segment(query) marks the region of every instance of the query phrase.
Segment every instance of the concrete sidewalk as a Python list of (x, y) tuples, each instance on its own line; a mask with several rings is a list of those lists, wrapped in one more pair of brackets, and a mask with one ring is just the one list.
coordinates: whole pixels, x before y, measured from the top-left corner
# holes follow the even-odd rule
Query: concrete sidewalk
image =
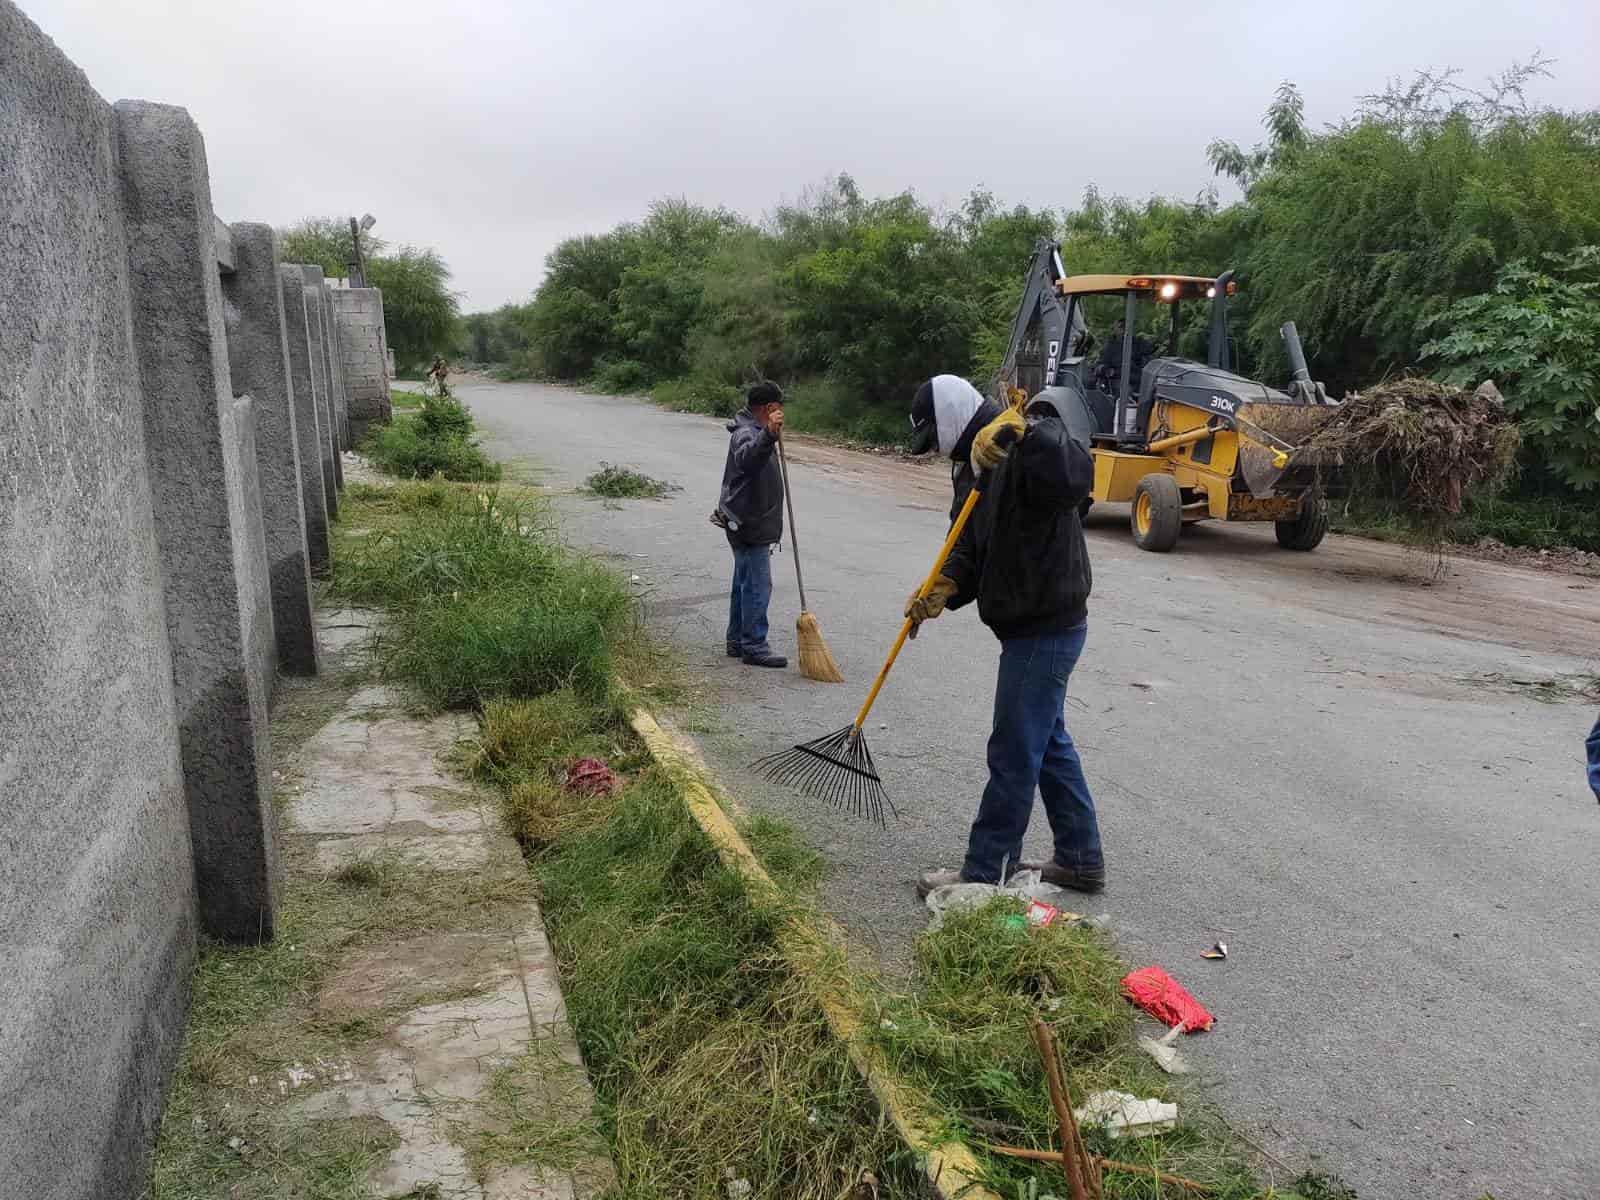
[[(372, 1022), (384, 1031), (345, 1060), (310, 1064), (291, 1071), (286, 1086), (304, 1094), (291, 1100), (293, 1114), (310, 1120), (380, 1118), (400, 1140), (367, 1180), (373, 1194), (385, 1197), (434, 1196), (444, 1200), (569, 1199), (597, 1194), (614, 1180), (592, 1121), (593, 1095), (564, 1009), (555, 962), (519, 849), (496, 825), (493, 797), (441, 771), (438, 759), (474, 726), (458, 714), (424, 719), (406, 714), (405, 696), (387, 687), (358, 689), (300, 749), (294, 771), (299, 782), (285, 814), (284, 835), (312, 839), (315, 853), (295, 858), (324, 874), (385, 870), (461, 872), (502, 879), (515, 900), (492, 932), (437, 930), (391, 941), (362, 944), (321, 983), (314, 1007), (333, 1024)], [(324, 645), (358, 656), (369, 616), (347, 610), (321, 616)]]

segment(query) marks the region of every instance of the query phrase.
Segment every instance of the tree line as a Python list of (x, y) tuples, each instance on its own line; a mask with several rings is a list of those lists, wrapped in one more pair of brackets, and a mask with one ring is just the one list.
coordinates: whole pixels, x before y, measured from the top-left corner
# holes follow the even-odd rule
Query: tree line
[(1495, 376), (1527, 435), (1523, 488), (1572, 494), (1600, 487), (1600, 115), (1532, 108), (1522, 89), (1547, 66), (1539, 61), (1513, 68), (1484, 89), (1466, 89), (1452, 73), (1425, 73), (1366, 98), (1348, 119), (1319, 131), (1308, 127), (1299, 91), (1285, 83), (1267, 108), (1261, 145), (1210, 144), (1206, 152), (1216, 172), (1240, 184), (1243, 197), (1224, 205), (1213, 187), (1194, 200), (1107, 198), (1091, 187), (1074, 209), (1008, 208), (980, 189), (950, 213), (938, 211), (909, 194), (867, 198), (846, 174), (757, 220), (677, 200), (659, 201), (641, 220), (563, 242), (548, 256), (546, 276), (530, 302), (466, 317), (461, 354), (529, 376), (589, 381), (604, 390), (643, 390), (680, 407), (723, 412), (738, 403), (739, 385), (757, 374), (786, 382), (797, 427), (826, 427), (865, 439), (892, 440), (903, 434), (905, 407), (916, 382), (940, 370), (964, 374), (985, 386), (1003, 352), (1027, 261), (1039, 236), (1059, 238), (1067, 271), (1237, 272), (1241, 292), (1232, 312), (1242, 370), (1272, 383), (1288, 377), (1277, 328), (1296, 320), (1314, 373), (1336, 394), (1409, 370), (1467, 379)]
[[(443, 258), (433, 249), (403, 245), (392, 250), (385, 240), (368, 233), (362, 235), (362, 252), (367, 285), (379, 288), (383, 294), (387, 343), (395, 354), (397, 370), (403, 375), (419, 374), (436, 354), (448, 354), (460, 340), (462, 331), (458, 296), (448, 288), (451, 274)], [(354, 252), (349, 224), (345, 219), (310, 217), (279, 231), (282, 261), (321, 266), (327, 278), (346, 278)]]

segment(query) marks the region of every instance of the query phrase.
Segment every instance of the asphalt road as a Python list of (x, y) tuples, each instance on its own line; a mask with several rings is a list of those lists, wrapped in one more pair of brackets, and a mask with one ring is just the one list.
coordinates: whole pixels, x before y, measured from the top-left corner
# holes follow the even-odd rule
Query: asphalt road
[[(1214, 1032), (1186, 1040), (1209, 1092), (1242, 1130), (1294, 1169), (1318, 1164), (1373, 1198), (1595, 1197), (1600, 1191), (1600, 814), (1582, 779), (1582, 742), (1595, 711), (1581, 702), (1541, 703), (1505, 680), (1600, 670), (1600, 580), (1457, 560), (1433, 583), (1426, 566), (1389, 547), (1335, 536), (1310, 556), (1279, 551), (1268, 528), (1200, 526), (1168, 556), (1137, 551), (1120, 506), (1090, 516), (1089, 541), (1095, 576), (1088, 646), (1070, 685), (1067, 714), (1099, 806), (1111, 883), (1086, 909), (1109, 914), (1129, 962), (1164, 964), (1219, 1016)], [(940, 618), (904, 653), (870, 720), (870, 745), (904, 818), (886, 833), (770, 787), (744, 769), (756, 756), (847, 724), (896, 630), (904, 596), (924, 573), (943, 534), (950, 486), (943, 470), (792, 440), (792, 472), (810, 604), (849, 680), (842, 688), (744, 666), (722, 655), (730, 553), (706, 517), (715, 502), (727, 438), (719, 421), (557, 388), (464, 381), (461, 387), (496, 454), (525, 462), (558, 497), (570, 539), (616, 555), (647, 598), (650, 623), (681, 645), (715, 721), (696, 740), (731, 792), (800, 826), (834, 863), (826, 903), (892, 966), (926, 920), (912, 889), (919, 869), (957, 863), (981, 786), (998, 644), (969, 610)], [(569, 492), (604, 459), (682, 486), (670, 499), (609, 505)], [(788, 547), (774, 563), (774, 644), (792, 651), (796, 595)], [(1231, 948), (1227, 962), (1201, 961), (1199, 951), (1221, 937)], [(1040, 813), (1028, 849), (1049, 852)]]

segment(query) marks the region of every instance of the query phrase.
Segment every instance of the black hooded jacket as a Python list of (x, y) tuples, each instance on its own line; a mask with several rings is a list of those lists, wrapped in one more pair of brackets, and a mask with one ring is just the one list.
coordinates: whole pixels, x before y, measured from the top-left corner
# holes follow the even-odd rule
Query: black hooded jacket
[(727, 534), (730, 545), (738, 548), (779, 543), (783, 534), (783, 493), (780, 466), (775, 451), (777, 440), (747, 407), (740, 411), (728, 425), (730, 437), (718, 508), (729, 521)]
[(946, 605), (953, 610), (976, 599), (980, 617), (1001, 640), (1065, 632), (1085, 621), (1092, 579), (1078, 508), (1093, 486), (1094, 463), (1087, 449), (1071, 437), (1060, 418), (1047, 416), (1029, 420), (1026, 435), (995, 469), (942, 573), (956, 583), (959, 591)]

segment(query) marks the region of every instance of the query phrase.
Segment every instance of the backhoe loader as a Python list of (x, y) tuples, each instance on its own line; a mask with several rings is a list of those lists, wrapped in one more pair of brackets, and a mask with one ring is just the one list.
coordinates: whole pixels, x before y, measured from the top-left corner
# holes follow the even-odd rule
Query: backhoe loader
[[(1204, 520), (1273, 521), (1280, 546), (1308, 552), (1321, 542), (1328, 528), (1324, 497), (1341, 485), (1337, 463), (1319, 462), (1297, 448), (1335, 405), (1310, 377), (1296, 329), (1291, 321), (1281, 328), (1294, 378), (1282, 391), (1233, 373), (1227, 301), (1237, 290), (1230, 270), (1215, 278), (1167, 274), (1066, 275), (1058, 243), (1039, 241), (994, 390), (998, 402), (1050, 400), (1075, 437), (1089, 446), (1096, 466), (1092, 502), (1129, 502), (1135, 544), (1151, 552), (1172, 550), (1184, 525)], [(1209, 309), (1205, 363), (1179, 355), (1185, 307)], [(1113, 306), (1121, 318), (1095, 358), (1089, 310), (1092, 302), (1102, 320)], [(1138, 332), (1154, 306), (1166, 306), (1162, 349)]]

